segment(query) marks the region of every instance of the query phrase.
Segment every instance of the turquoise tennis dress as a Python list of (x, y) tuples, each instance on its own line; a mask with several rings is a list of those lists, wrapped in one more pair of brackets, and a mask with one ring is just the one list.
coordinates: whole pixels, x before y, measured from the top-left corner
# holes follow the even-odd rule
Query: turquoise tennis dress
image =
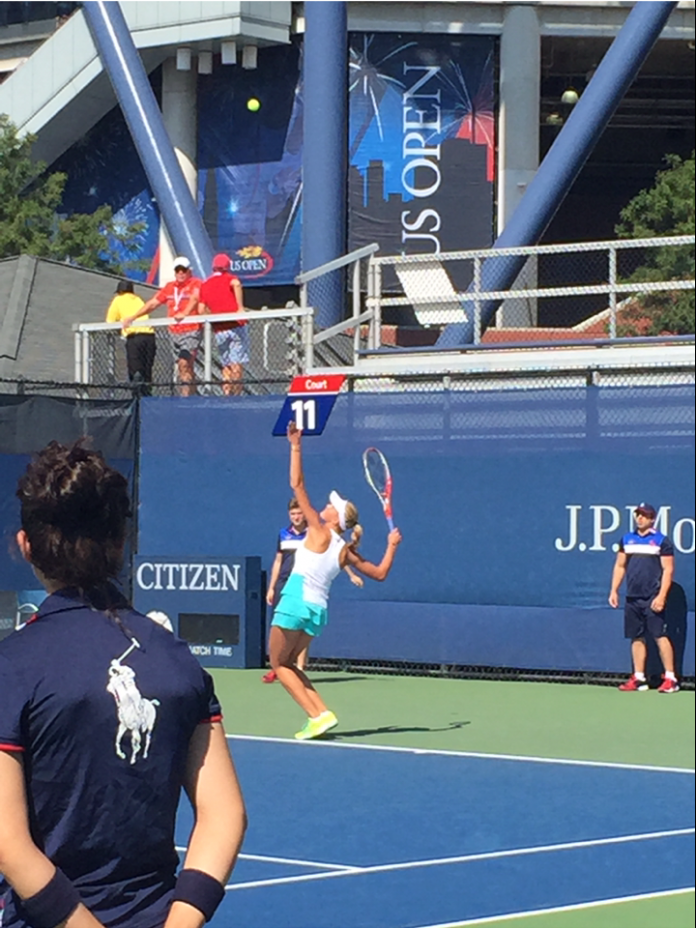
[(289, 630), (300, 630), (312, 636), (318, 635), (326, 624), (328, 616), (328, 596), (331, 583), (341, 570), (340, 558), (345, 542), (336, 532), (332, 531), (329, 545), (326, 551), (319, 553), (311, 551), (306, 547), (306, 540), (296, 549), (293, 569), (284, 586), (271, 624)]

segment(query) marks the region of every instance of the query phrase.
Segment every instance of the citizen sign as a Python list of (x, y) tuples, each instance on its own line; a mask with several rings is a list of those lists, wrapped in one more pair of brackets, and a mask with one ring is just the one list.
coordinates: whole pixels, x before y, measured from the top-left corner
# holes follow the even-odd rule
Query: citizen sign
[(136, 585), (143, 590), (156, 590), (208, 592), (213, 591), (238, 591), (241, 565), (237, 564), (185, 563), (142, 562), (136, 570)]
[[(619, 548), (618, 543), (622, 535), (634, 528), (634, 512), (637, 504), (625, 506), (621, 508), (606, 504), (598, 504), (585, 507), (581, 504), (571, 504), (566, 506), (566, 527), (563, 535), (555, 538), (555, 549), (561, 552), (578, 551), (590, 551), (603, 552), (609, 550), (616, 552)], [(694, 533), (695, 519), (687, 517), (676, 517), (672, 512), (672, 506), (664, 506), (659, 508), (655, 522), (655, 528), (671, 538), (677, 551), (684, 554), (693, 554), (695, 549)]]

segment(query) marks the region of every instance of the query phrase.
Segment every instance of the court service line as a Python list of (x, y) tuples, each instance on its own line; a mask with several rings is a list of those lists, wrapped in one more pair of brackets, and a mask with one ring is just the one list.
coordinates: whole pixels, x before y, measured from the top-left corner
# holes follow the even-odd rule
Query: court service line
[(425, 926), (419, 928), (464, 928), (464, 926), (472, 926), (503, 922), (509, 919), (520, 919), (528, 917), (589, 909), (630, 902), (681, 895), (694, 892), (694, 887), (687, 887), (674, 890), (667, 890), (621, 897), (617, 897), (556, 907), (516, 912), (498, 915)]
[[(318, 862), (302, 859), (298, 859), (263, 855), (259, 855), (240, 853), (238, 859), (250, 860), (262, 862), (286, 864), (291, 865), (297, 865), (335, 871), (347, 871), (360, 870), (361, 868), (348, 865)], [(175, 846), (177, 852), (184, 853), (189, 849), (185, 846)]]
[(317, 740), (301, 741), (285, 738), (266, 736), (235, 734), (227, 734), (226, 737), (231, 740), (264, 742), (305, 747), (323, 747), (405, 753), (419, 755), (430, 755), (526, 762), (617, 769), (634, 770), (650, 772), (687, 774), (692, 775), (696, 773), (694, 769), (576, 759), (515, 755), (422, 748), (403, 747), (387, 745), (361, 744), (346, 742)]
[(692, 827), (674, 830), (655, 832), (537, 846), (526, 847), (457, 856), (370, 866), (313, 874), (306, 874), (240, 883), (227, 884), (226, 889), (235, 890), (313, 881), (332, 878), (407, 870), (488, 860), (525, 856), (543, 853), (622, 844), (641, 841), (694, 834), (696, 829)]

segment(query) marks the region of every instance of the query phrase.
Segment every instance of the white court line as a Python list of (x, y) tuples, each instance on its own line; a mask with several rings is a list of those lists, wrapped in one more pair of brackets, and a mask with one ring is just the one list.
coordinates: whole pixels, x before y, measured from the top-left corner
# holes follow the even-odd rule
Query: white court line
[(450, 857), (371, 866), (359, 868), (313, 874), (308, 874), (231, 884), (226, 885), (227, 890), (234, 890), (312, 881), (342, 877), (416, 869), (437, 866), (532, 855), (542, 853), (614, 845), (661, 838), (681, 836), (696, 833), (696, 828), (689, 828), (588, 840), (519, 848)]
[(346, 865), (311, 861), (298, 859), (248, 854), (239, 854), (240, 859), (305, 866), (335, 871), (349, 871), (347, 872), (359, 871), (363, 868)]
[(551, 914), (595, 908), (629, 902), (680, 895), (694, 892), (694, 886), (679, 889), (661, 891), (622, 897), (616, 897), (607, 899), (556, 907), (516, 912), (507, 914), (458, 921), (426, 926), (420, 926), (420, 928), (463, 928), (463, 926), (470, 926), (488, 924), (499, 922), (509, 919), (519, 919), (541, 915)]
[[(265, 862), (304, 866), (335, 871), (360, 871), (362, 868), (345, 865), (311, 861), (303, 859), (299, 859), (271, 856), (240, 853), (237, 859), (251, 860)], [(185, 846), (175, 846), (177, 852), (184, 853), (189, 849)]]
[(298, 745), (304, 749), (308, 746), (393, 752), (421, 755), (432, 755), (501, 760), (524, 762), (632, 770), (667, 773), (687, 774), (692, 775), (696, 773), (695, 769), (586, 760), (475, 752), (455, 751), (440, 749), (427, 749), (333, 741), (323, 741), (319, 740), (299, 741), (287, 738), (234, 734), (226, 734), (227, 739)]

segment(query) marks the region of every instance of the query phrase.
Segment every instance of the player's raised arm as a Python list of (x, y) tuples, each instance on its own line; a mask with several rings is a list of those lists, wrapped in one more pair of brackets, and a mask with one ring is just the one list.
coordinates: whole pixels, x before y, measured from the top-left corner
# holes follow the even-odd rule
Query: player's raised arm
[(305, 487), (302, 460), (302, 448), (301, 443), (302, 433), (293, 420), (288, 424), (287, 435), (290, 446), (290, 485), (306, 520), (309, 530), (323, 530), (324, 524), (319, 514), (310, 501)]
[(388, 534), (385, 552), (379, 564), (368, 561), (349, 545), (345, 546), (345, 563), (350, 564), (366, 576), (380, 582), (386, 579), (392, 567), (396, 550), (402, 539), (399, 529), (395, 528)]

